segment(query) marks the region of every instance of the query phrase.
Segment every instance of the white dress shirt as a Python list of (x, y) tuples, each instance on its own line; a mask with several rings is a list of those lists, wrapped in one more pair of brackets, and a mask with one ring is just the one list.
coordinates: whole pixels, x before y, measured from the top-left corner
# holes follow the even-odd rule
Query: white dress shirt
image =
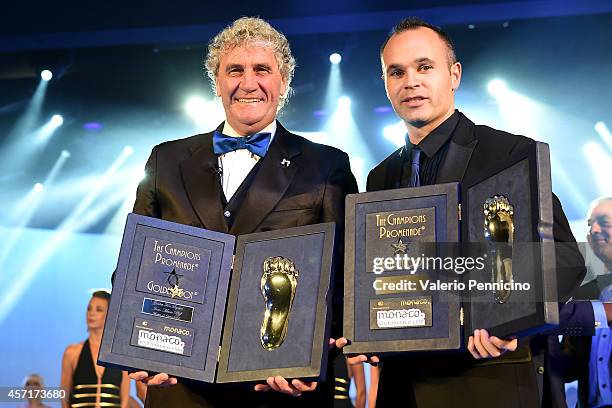
[[(241, 149), (230, 152), (220, 155), (218, 159), (218, 164), (221, 171), (222, 183), (222, 187), (227, 201), (229, 202), (244, 180), (255, 165), (259, 161), (261, 157), (252, 153), (246, 149)], [(277, 126), (276, 121), (274, 121), (258, 133), (271, 133), (270, 144), (274, 138)], [(237, 137), (242, 137), (225, 121), (223, 128), (222, 133), (228, 136)]]

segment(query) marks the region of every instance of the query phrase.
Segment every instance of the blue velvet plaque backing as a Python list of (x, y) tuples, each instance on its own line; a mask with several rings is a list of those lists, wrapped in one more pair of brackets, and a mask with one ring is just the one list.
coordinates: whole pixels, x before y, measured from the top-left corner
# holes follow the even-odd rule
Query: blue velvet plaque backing
[[(295, 367), (310, 365), (316, 314), (319, 285), (325, 233), (318, 233), (272, 240), (257, 241), (246, 244), (242, 266), (232, 337), (229, 354), (228, 372), (255, 370), (272, 368)], [(263, 261), (270, 256), (281, 256), (294, 262), (299, 274), (296, 292), (290, 314), (287, 335), (282, 345), (277, 349), (269, 351), (262, 347), (260, 339), (260, 330), (264, 315), (264, 301), (260, 289)]]
[[(427, 197), (404, 198), (380, 202), (360, 203), (356, 205), (355, 212), (355, 270), (354, 285), (355, 307), (354, 311), (355, 331), (353, 341), (361, 342), (397, 340), (407, 340), (449, 338), (448, 313), (449, 303), (449, 293), (444, 291), (436, 291), (424, 292), (431, 297), (433, 308), (432, 327), (406, 328), (396, 328), (381, 330), (370, 330), (370, 299), (396, 298), (398, 294), (376, 295), (373, 286), (374, 279), (381, 276), (407, 275), (407, 271), (401, 270), (390, 272), (384, 272), (380, 275), (364, 272), (370, 269), (366, 262), (366, 214), (413, 209), (435, 208), (435, 221), (430, 225), (435, 225), (435, 240), (444, 243), (447, 239), (447, 210), (448, 204), (446, 195), (435, 195)], [(425, 279), (447, 281), (445, 275), (429, 272)], [(403, 294), (402, 298), (418, 298), (424, 294), (423, 293)]]
[[(286, 378), (302, 378), (319, 381), (325, 379), (331, 321), (332, 282), (335, 228), (335, 223), (324, 223), (271, 231), (254, 233), (238, 237), (234, 268), (230, 286), (216, 383), (261, 381), (271, 376), (281, 375)], [(266, 309), (266, 305), (261, 286), (264, 273), (264, 262), (269, 275), (265, 278), (268, 283), (267, 296), (275, 296), (286, 291), (275, 288), (269, 279), (285, 281), (281, 275), (295, 276), (294, 271), (298, 272), (294, 298), (288, 317), (286, 335), (281, 343), (265, 343), (273, 347), (263, 348), (261, 331)]]
[[(538, 220), (532, 217), (533, 212), (531, 200), (531, 181), (528, 158), (518, 163), (474, 186), (470, 187), (467, 191), (470, 203), (468, 218), (468, 238), (470, 242), (484, 241), (484, 222), (483, 205), (486, 199), (502, 191), (514, 208), (514, 240), (512, 260), (513, 265), (512, 271), (515, 282), (525, 282), (536, 283), (535, 274), (539, 267), (538, 258), (539, 247), (534, 244), (538, 239), (534, 237), (534, 226), (538, 225)], [(540, 291), (533, 287), (528, 291), (513, 291), (506, 303), (500, 304), (493, 299), (493, 292), (483, 293), (471, 292), (470, 311), (471, 324), (473, 328), (488, 328), (514, 321), (522, 317), (529, 316), (536, 312), (538, 297)], [(481, 282), (491, 282), (491, 269), (488, 263), (486, 269), (479, 273), (473, 271), (466, 278), (475, 279)]]

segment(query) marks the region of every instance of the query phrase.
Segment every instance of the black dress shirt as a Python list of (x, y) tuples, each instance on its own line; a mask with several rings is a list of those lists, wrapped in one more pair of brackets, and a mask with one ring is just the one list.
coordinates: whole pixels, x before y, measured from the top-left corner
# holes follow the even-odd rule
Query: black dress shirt
[(446, 155), (451, 137), (459, 121), (460, 114), (456, 109), (455, 112), (421, 141), (418, 145), (414, 145), (407, 140), (406, 145), (402, 151), (402, 160), (401, 187), (408, 187), (411, 174), (411, 153), (413, 148), (418, 147), (422, 152), (420, 159), (419, 176), (421, 185), (428, 185), (435, 184), (438, 170)]

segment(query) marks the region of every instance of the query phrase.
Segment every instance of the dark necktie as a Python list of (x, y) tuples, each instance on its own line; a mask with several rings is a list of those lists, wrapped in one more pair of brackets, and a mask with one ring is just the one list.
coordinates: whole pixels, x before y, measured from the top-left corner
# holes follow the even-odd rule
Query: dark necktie
[(229, 136), (215, 130), (213, 137), (213, 152), (218, 155), (241, 149), (246, 149), (252, 153), (261, 157), (265, 156), (271, 137), (271, 133), (258, 133), (245, 137), (235, 137)]
[(417, 146), (413, 146), (411, 153), (411, 174), (409, 183), (409, 187), (417, 187), (421, 185), (420, 180), (419, 174), (420, 158), (421, 151)]

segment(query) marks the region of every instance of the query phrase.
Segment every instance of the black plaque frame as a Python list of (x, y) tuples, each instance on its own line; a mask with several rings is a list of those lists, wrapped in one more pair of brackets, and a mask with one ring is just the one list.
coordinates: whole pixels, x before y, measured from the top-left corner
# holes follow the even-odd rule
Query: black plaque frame
[[(514, 155), (508, 161), (492, 168), (480, 180), (462, 188), (462, 205), (466, 208), (477, 204), (471, 202), (470, 190), (481, 183), (494, 177), (506, 170), (522, 162), (527, 162), (529, 175), (529, 193), (532, 200), (530, 207), (531, 230), (529, 234), (534, 244), (541, 244), (538, 258), (534, 260), (535, 264), (534, 270), (543, 272), (540, 276), (535, 278), (533, 290), (541, 295), (541, 300), (534, 305), (536, 309), (533, 313), (522, 318), (487, 328), (490, 334), (500, 337), (507, 337), (511, 336), (522, 337), (536, 333), (558, 325), (559, 319), (557, 296), (557, 287), (553, 227), (552, 188), (549, 145), (545, 143), (536, 142)], [(478, 307), (479, 302), (470, 302), (467, 298), (464, 310), (466, 333), (464, 345), (467, 345), (467, 337), (476, 329), (482, 328), (478, 321), (472, 317), (472, 308)], [(462, 223), (462, 237), (468, 237), (467, 229), (469, 224), (465, 219)]]
[[(229, 280), (235, 240), (234, 236), (135, 214), (128, 214), (114, 282), (113, 291), (108, 311), (98, 359), (98, 363), (102, 365), (124, 369), (137, 367), (148, 372), (165, 372), (174, 376), (208, 382), (213, 382), (215, 374), (228, 284)], [(164, 363), (119, 353), (112, 351), (118, 324), (121, 319), (134, 319), (134, 311), (121, 309), (124, 295), (127, 291), (136, 291), (135, 287), (126, 286), (128, 273), (136, 273), (129, 270), (133, 257), (140, 257), (136, 265), (140, 267), (142, 254), (138, 254), (132, 245), (138, 234), (138, 229), (142, 226), (167, 231), (186, 237), (202, 238), (208, 240), (214, 241), (223, 245), (223, 250), (219, 269), (211, 272), (218, 274), (218, 282), (212, 311), (202, 311), (212, 313), (210, 333), (205, 360), (200, 362), (203, 368), (199, 369)], [(195, 308), (193, 312), (198, 313), (200, 305), (173, 299), (172, 302)], [(142, 296), (165, 302), (170, 300), (166, 297), (143, 293)], [(151, 353), (164, 353), (152, 349)], [(140, 347), (130, 345), (134, 350)], [(194, 341), (200, 341), (195, 339), (196, 332), (194, 331)]]
[(365, 220), (356, 220), (356, 209), (359, 204), (437, 196), (445, 196), (447, 207), (445, 219), (446, 225), (446, 242), (459, 242), (459, 183), (448, 183), (437, 185), (398, 189), (348, 195), (346, 199), (345, 232), (345, 265), (344, 311), (343, 334), (352, 342), (343, 349), (344, 354), (390, 353), (407, 351), (447, 350), (460, 347), (461, 338), (460, 325), (460, 299), (449, 300), (448, 319), (448, 330), (446, 338), (393, 340), (355, 341), (355, 308), (358, 302), (363, 302), (365, 299), (355, 299), (355, 273), (365, 273), (365, 271), (355, 271), (356, 256), (362, 256), (356, 253), (356, 233), (355, 226), (357, 222), (365, 222)]
[[(239, 236), (237, 242), (235, 259), (230, 288), (217, 376), (217, 383), (258, 381), (263, 380), (270, 376), (280, 375), (286, 378), (300, 378), (314, 380), (321, 380), (325, 378), (328, 352), (328, 342), (331, 326), (332, 277), (335, 229), (335, 223), (323, 223), (274, 231), (257, 233)], [(237, 317), (237, 304), (240, 296), (239, 289), (242, 272), (246, 246), (250, 244), (268, 240), (274, 240), (305, 235), (324, 234), (323, 253), (314, 255), (322, 257), (319, 283), (313, 342), (310, 352), (310, 364), (303, 366), (298, 366), (238, 371), (228, 371), (229, 362), (234, 331), (234, 323)], [(307, 247), (302, 251), (308, 251)], [(300, 287), (298, 283), (298, 292)]]

